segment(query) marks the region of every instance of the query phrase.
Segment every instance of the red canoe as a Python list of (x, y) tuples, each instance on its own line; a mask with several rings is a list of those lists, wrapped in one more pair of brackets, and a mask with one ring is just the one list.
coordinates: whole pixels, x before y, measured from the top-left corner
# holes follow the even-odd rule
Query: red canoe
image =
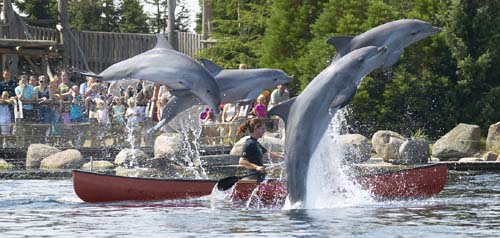
[[(73, 170), (73, 177), (74, 189), (79, 198), (86, 202), (104, 202), (134, 200), (160, 200), (193, 198), (205, 196), (211, 194), (218, 180), (176, 179), (155, 179), (126, 177), (102, 174), (77, 170)], [(442, 191), (447, 180), (447, 166), (437, 164), (371, 175), (358, 176), (357, 181), (379, 199), (392, 198), (396, 199), (429, 197), (437, 194)], [(287, 193), (284, 181), (270, 180), (263, 183), (259, 183), (248, 181), (239, 181), (233, 190), (233, 199), (247, 200), (253, 195), (264, 201), (283, 201)]]

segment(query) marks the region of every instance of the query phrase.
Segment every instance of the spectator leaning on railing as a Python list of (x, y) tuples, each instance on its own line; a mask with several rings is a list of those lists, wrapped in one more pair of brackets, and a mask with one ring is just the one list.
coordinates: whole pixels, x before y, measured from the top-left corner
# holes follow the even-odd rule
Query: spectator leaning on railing
[(6, 91), (8, 92), (10, 96), (14, 96), (16, 93), (15, 94), (15, 89), (18, 85), (18, 82), (14, 79), (12, 77), (9, 70), (8, 69), (4, 69), (2, 74), (4, 79), (1, 83), (0, 81), (0, 92)]
[(12, 126), (10, 124), (12, 123), (11, 119), (11, 115), (12, 113), (10, 108), (14, 103), (14, 102), (10, 97), (9, 99), (9, 95), (7, 91), (3, 91), (0, 98), (0, 124), (1, 134), (3, 137), (3, 147), (4, 149), (7, 145), (7, 140), (6, 136), (11, 135), (11, 130)]

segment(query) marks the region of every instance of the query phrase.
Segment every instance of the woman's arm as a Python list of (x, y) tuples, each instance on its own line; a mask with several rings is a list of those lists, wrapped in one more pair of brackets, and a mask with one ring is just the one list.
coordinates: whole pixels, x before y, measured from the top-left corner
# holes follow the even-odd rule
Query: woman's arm
[(248, 169), (252, 169), (261, 172), (265, 172), (265, 167), (263, 166), (259, 166), (250, 162), (243, 157), (240, 157), (239, 161), (239, 165), (243, 167)]
[(270, 158), (275, 159), (285, 159), (284, 155), (283, 155), (279, 153), (273, 152), (269, 152), (264, 155), (265, 157), (266, 155), (267, 154)]

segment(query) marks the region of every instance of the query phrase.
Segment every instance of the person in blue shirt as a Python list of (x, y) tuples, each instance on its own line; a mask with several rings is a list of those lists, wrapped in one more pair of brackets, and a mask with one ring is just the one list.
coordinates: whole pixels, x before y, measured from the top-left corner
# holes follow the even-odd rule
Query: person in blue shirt
[(24, 75), (21, 75), (19, 84), (20, 85), (15, 88), (15, 94), (18, 100), (21, 100), (23, 104), (23, 121), (26, 122), (34, 122), (36, 118), (35, 119), (36, 116), (33, 109), (33, 103), (34, 103), (38, 100), (38, 96), (33, 86), (32, 86), (28, 84), (28, 76)]

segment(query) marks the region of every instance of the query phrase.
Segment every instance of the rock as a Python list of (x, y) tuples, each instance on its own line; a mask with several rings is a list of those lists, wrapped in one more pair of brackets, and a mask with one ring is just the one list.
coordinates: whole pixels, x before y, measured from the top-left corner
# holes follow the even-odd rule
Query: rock
[(371, 155), (371, 150), (372, 150), (371, 146), (368, 142), (368, 140), (365, 136), (358, 134), (348, 134), (339, 136), (338, 140), (346, 149), (346, 153), (345, 162), (349, 164), (354, 163), (362, 163), (369, 160)]
[(400, 156), (398, 160), (393, 161), (393, 163), (398, 164), (424, 164), (428, 162), (430, 156), (429, 145), (427, 141), (419, 139), (414, 139), (403, 142), (399, 149), (399, 154)]
[(485, 153), (480, 157), (485, 161), (496, 161), (498, 156), (498, 154), (496, 154), (490, 151), (489, 151)]
[(461, 158), (470, 156), (479, 151), (480, 147), (480, 127), (476, 125), (472, 125), (461, 123), (454, 128), (437, 141), (433, 146), (432, 155), (441, 159), (442, 160), (449, 160), (455, 158)]
[(383, 131), (378, 131), (373, 135), (372, 140), (372, 145), (376, 153), (381, 157), (387, 162), (391, 160), (397, 160), (399, 157), (399, 149), (401, 145), (402, 145), (404, 141), (404, 137), (397, 133), (392, 131), (382, 130)]
[(500, 153), (500, 122), (498, 122), (489, 126), (488, 134), (486, 140), (486, 149), (490, 151), (492, 151), (496, 153)]
[(245, 142), (249, 137), (250, 136), (244, 136), (233, 145), (233, 147), (230, 152), (230, 155), (238, 155), (238, 156), (242, 154), (243, 144), (244, 146)]
[(485, 160), (483, 158), (473, 157), (464, 157), (466, 158), (462, 158), (457, 161), (462, 162), (481, 162)]
[(131, 168), (144, 167), (146, 164), (147, 159), (148, 161), (148, 157), (146, 153), (138, 149), (131, 149), (127, 148), (122, 150), (116, 155), (114, 162), (115, 165), (122, 166), (126, 168)]
[(2, 159), (0, 159), (0, 170), (10, 170), (14, 169), (14, 165), (13, 165)]
[(164, 133), (159, 136), (156, 139), (154, 143), (154, 157), (157, 158), (168, 158), (180, 155), (182, 153), (183, 145), (183, 138), (181, 134), (177, 133)]
[(40, 162), (47, 157), (56, 153), (60, 152), (62, 151), (52, 146), (41, 144), (31, 144), (28, 148), (26, 156), (26, 169), (34, 169), (34, 168), (38, 169), (40, 166)]
[[(116, 166), (111, 162), (107, 161), (102, 161), (98, 160), (96, 161), (92, 161), (92, 170), (103, 170), (112, 169)], [(87, 162), (80, 168), (83, 170), (90, 170), (90, 166), (91, 162)]]
[(85, 162), (81, 154), (78, 150), (73, 149), (69, 149), (64, 151), (58, 152), (42, 160), (40, 164), (40, 169), (76, 169), (81, 167)]

